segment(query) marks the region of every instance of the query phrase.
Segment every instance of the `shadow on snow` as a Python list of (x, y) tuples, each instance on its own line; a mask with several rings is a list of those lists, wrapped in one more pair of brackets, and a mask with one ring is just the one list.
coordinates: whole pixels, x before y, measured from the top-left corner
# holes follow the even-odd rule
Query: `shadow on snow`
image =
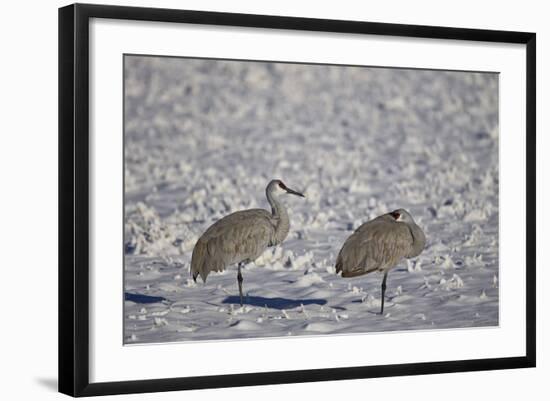
[[(269, 298), (257, 296), (243, 296), (243, 305), (249, 305), (259, 307), (265, 307), (273, 309), (291, 309), (297, 307), (315, 304), (316, 305), (324, 305), (328, 302), (323, 299), (300, 299), (296, 300), (277, 297), (275, 298)], [(229, 296), (221, 302), (225, 304), (240, 304), (240, 296)]]
[(125, 292), (124, 295), (125, 295), (125, 299), (126, 301), (130, 301), (135, 303), (144, 304), (158, 303), (162, 302), (167, 301), (167, 299), (163, 297), (145, 295)]

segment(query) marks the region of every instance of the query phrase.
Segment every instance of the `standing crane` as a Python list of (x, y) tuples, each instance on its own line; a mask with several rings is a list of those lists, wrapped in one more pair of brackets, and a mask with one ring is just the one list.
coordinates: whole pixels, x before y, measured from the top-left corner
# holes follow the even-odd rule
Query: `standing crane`
[(404, 258), (410, 258), (418, 256), (424, 249), (426, 241), (425, 235), (421, 228), (417, 225), (410, 214), (404, 209), (398, 209), (367, 222), (362, 225), (346, 240), (339, 253), (336, 263), (336, 273), (342, 272), (342, 277), (354, 277), (376, 271), (384, 272), (381, 288), (381, 307), (380, 314), (383, 314), (387, 275), (391, 269), (397, 265)]
[(264, 251), (268, 247), (278, 245), (285, 239), (289, 232), (290, 224), (286, 208), (279, 199), (279, 195), (290, 194), (305, 197), (303, 194), (287, 187), (281, 180), (276, 179), (269, 182), (266, 188), (266, 196), (271, 208), (271, 213), (263, 209), (252, 209), (234, 212), (217, 221), (206, 230), (198, 240), (193, 250), (190, 271), (194, 280), (200, 275), (204, 283), (211, 271), (221, 272), (229, 265), (238, 263), (238, 272), (237, 277), (241, 307), (243, 303), (241, 265), (256, 260)]

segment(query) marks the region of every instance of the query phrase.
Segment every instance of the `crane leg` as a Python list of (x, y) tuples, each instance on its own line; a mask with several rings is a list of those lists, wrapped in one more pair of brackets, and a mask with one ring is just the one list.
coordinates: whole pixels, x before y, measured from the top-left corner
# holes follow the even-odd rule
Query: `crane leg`
[(386, 281), (388, 273), (387, 270), (384, 274), (384, 275), (381, 287), (381, 308), (380, 315), (382, 315), (383, 314), (385, 297), (386, 285)]
[(238, 273), (237, 278), (238, 282), (240, 299), (240, 304), (242, 308), (243, 305), (243, 301), (242, 286), (243, 278), (241, 272), (241, 263), (239, 263), (238, 266)]

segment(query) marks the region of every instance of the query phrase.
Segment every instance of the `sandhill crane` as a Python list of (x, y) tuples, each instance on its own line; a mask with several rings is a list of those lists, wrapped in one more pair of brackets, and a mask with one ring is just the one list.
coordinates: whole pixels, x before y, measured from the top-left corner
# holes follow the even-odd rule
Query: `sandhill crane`
[(303, 194), (287, 187), (281, 180), (276, 179), (271, 181), (266, 188), (266, 196), (271, 208), (271, 213), (263, 209), (252, 209), (235, 212), (224, 217), (216, 222), (207, 229), (198, 240), (193, 250), (190, 270), (194, 281), (200, 275), (204, 283), (210, 271), (222, 271), (229, 265), (238, 263), (238, 272), (237, 276), (241, 307), (243, 303), (242, 286), (243, 278), (241, 272), (242, 264), (256, 260), (264, 251), (268, 247), (278, 245), (287, 237), (290, 227), (289, 218), (285, 206), (279, 201), (279, 194), (291, 194), (304, 197)]
[(422, 230), (415, 222), (410, 214), (405, 209), (398, 209), (367, 222), (360, 226), (345, 242), (337, 257), (336, 266), (336, 273), (342, 271), (342, 277), (354, 277), (376, 271), (384, 272), (381, 290), (381, 307), (380, 314), (383, 314), (386, 283), (388, 272), (404, 258), (410, 258), (418, 256), (425, 247), (426, 239)]

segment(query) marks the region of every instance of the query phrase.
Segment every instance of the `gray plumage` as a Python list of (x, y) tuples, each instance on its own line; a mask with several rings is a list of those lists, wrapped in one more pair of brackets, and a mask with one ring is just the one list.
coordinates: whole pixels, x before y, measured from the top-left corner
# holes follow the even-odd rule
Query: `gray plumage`
[(207, 229), (198, 240), (193, 250), (191, 264), (191, 273), (194, 280), (199, 276), (206, 282), (207, 277), (211, 271), (221, 272), (228, 266), (237, 263), (238, 267), (238, 280), (242, 306), (242, 285), (241, 264), (253, 261), (259, 257), (267, 247), (274, 246), (281, 243), (288, 234), (290, 226), (289, 219), (285, 206), (280, 202), (278, 194), (288, 193), (304, 197), (304, 195), (287, 187), (281, 180), (272, 180), (266, 188), (266, 196), (272, 208), (271, 213), (263, 209), (252, 209), (233, 213), (220, 219)]
[(342, 277), (354, 277), (376, 271), (384, 272), (382, 286), (381, 313), (383, 313), (385, 291), (387, 274), (394, 267), (404, 258), (410, 258), (418, 256), (425, 247), (426, 239), (422, 230), (414, 221), (411, 215), (405, 209), (399, 209), (390, 213), (382, 215), (361, 225), (345, 242), (340, 251), (336, 263), (336, 273), (342, 272)]

